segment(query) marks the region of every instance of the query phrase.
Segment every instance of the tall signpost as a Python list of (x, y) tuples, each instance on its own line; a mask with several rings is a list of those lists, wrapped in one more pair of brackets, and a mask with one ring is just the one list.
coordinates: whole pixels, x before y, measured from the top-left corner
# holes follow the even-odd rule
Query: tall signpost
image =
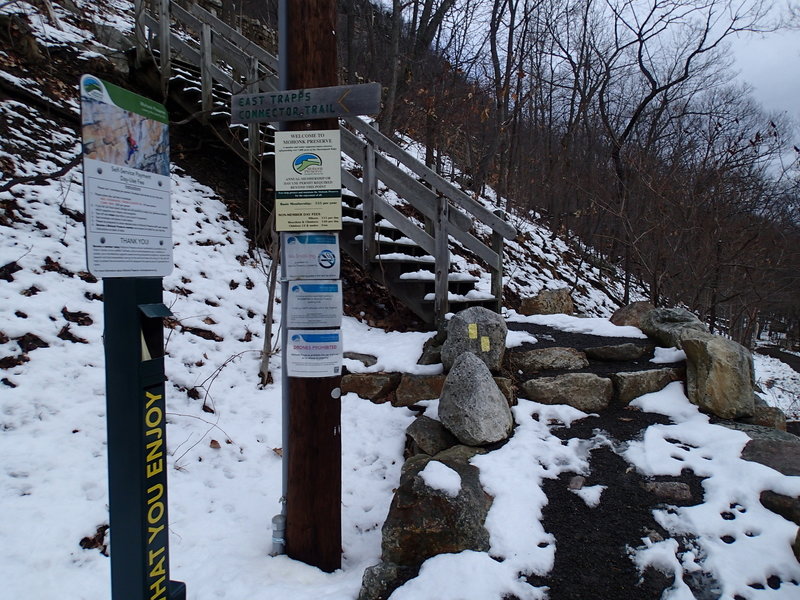
[(379, 112), (380, 85), (337, 86), (336, 41), (336, 0), (279, 0), (280, 77), (282, 92), (234, 95), (231, 108), (233, 123), (272, 122), (286, 123), (276, 135), (276, 230), (281, 233), (282, 262), (281, 266), (284, 321), (282, 336), (284, 415), (284, 485), (285, 549), (289, 556), (329, 572), (341, 568), (341, 408), (340, 395), (342, 352), (341, 328), (342, 292), (339, 270), (338, 232), (341, 228), (341, 156), (338, 117)]
[(111, 583), (113, 600), (185, 600), (186, 590), (184, 583), (169, 580), (167, 475), (163, 331), (162, 318), (171, 314), (162, 301), (162, 280), (173, 268), (171, 231), (168, 120), (164, 106), (87, 74), (80, 81), (81, 100), (87, 261), (90, 272), (103, 279), (104, 302), (110, 530), (111, 534)]

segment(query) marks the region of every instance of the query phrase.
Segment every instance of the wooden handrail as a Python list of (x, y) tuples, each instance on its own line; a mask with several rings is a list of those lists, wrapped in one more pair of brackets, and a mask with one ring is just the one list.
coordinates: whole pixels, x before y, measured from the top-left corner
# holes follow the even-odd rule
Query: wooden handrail
[(345, 121), (357, 130), (370, 142), (397, 160), (455, 203), (460, 206), (507, 239), (513, 239), (517, 234), (516, 228), (512, 225), (503, 220), (417, 160), (393, 141), (367, 124), (361, 119), (354, 117), (345, 117)]
[[(342, 151), (361, 166), (363, 175), (360, 180), (342, 168), (343, 185), (361, 199), (363, 211), (362, 261), (365, 267), (376, 257), (376, 215), (380, 215), (434, 257), (435, 283), (434, 303), (436, 319), (441, 327), (448, 308), (448, 273), (450, 266), (449, 237), (453, 238), (486, 263), (491, 270), (492, 290), (499, 311), (502, 296), (503, 240), (516, 238), (516, 228), (505, 220), (505, 213), (491, 211), (415, 158), (396, 143), (360, 118), (347, 117), (342, 120), (362, 137), (341, 126)], [(188, 10), (169, 0), (159, 0), (160, 21), (142, 10), (143, 0), (135, 0), (137, 15), (135, 35), (139, 45), (144, 44), (144, 26), (158, 34), (161, 53), (160, 66), (169, 71), (171, 49), (201, 68), (203, 110), (210, 113), (212, 81), (218, 81), (233, 93), (241, 92), (236, 71), (246, 73), (246, 87), (249, 92), (277, 90), (277, 58), (198, 5), (192, 4)], [(433, 227), (426, 230), (377, 194), (377, 180), (385, 183), (420, 213)], [(169, 17), (197, 34), (199, 48), (188, 43), (169, 28)], [(471, 233), (473, 218), (493, 230), (490, 246)], [(233, 78), (215, 62), (214, 55), (234, 69)], [(256, 125), (248, 127), (250, 139), (261, 139)], [(254, 165), (257, 148), (251, 144), (249, 149), (250, 159)], [(411, 175), (391, 161), (387, 156), (397, 161), (416, 176)], [(251, 172), (250, 188), (255, 189), (258, 183)], [(168, 78), (170, 72), (162, 72), (162, 79)], [(137, 56), (142, 56), (142, 49), (137, 48)], [(251, 198), (251, 219), (254, 205)]]

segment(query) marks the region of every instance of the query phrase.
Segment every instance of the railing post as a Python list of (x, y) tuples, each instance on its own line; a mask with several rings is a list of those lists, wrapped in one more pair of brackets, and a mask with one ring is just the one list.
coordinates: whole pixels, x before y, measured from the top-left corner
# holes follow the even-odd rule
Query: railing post
[(170, 33), (170, 0), (161, 0), (159, 6), (159, 41), (162, 94), (165, 100), (168, 92), (168, 87), (171, 71), (171, 56)]
[(362, 179), (363, 183), (362, 202), (362, 211), (363, 215), (362, 228), (362, 267), (369, 271), (371, 261), (376, 257), (375, 225), (375, 218), (374, 199), (377, 192), (377, 178), (375, 156), (375, 146), (371, 141), (367, 140), (364, 159)]
[(449, 310), (448, 293), (448, 279), (450, 263), (449, 242), (448, 235), (449, 205), (448, 198), (439, 195), (437, 206), (437, 217), (434, 225), (435, 241), (435, 285), (434, 312), (437, 328), (441, 331), (445, 326), (445, 316)]
[[(491, 245), (492, 250), (497, 256), (497, 261), (496, 265), (491, 265), (491, 292), (495, 299), (495, 312), (500, 313), (502, 309), (503, 283), (503, 265), (504, 237), (493, 230), (492, 234)], [(505, 220), (507, 214), (502, 209), (498, 209), (493, 213), (497, 216)]]
[[(248, 123), (248, 153), (249, 175), (248, 219), (252, 231), (258, 231), (258, 226), (260, 215), (261, 162), (261, 149), (260, 128), (258, 123)], [(248, 60), (247, 93), (258, 93), (258, 82), (259, 64), (258, 59), (252, 57)]]
[(205, 124), (210, 116), (213, 104), (212, 93), (213, 81), (210, 69), (212, 62), (212, 43), (213, 45), (211, 25), (203, 23), (201, 29), (200, 49), (201, 57), (200, 71), (201, 73), (201, 92), (202, 112), (201, 121)]
[(145, 26), (144, 22), (145, 10), (145, 0), (134, 0), (134, 29), (135, 45), (135, 60), (134, 64), (137, 69), (143, 64), (146, 55), (145, 51), (146, 49)]

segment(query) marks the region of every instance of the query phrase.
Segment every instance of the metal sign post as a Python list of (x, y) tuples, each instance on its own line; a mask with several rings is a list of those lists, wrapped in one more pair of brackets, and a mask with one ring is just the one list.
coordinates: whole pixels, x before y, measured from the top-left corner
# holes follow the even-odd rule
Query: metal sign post
[(112, 538), (110, 555), (112, 599), (117, 600), (186, 600), (186, 586), (181, 582), (169, 580), (167, 465), (163, 333), (162, 317), (172, 315), (162, 301), (162, 278), (173, 269), (171, 229), (168, 129), (167, 112), (162, 105), (86, 74), (80, 83), (84, 166), (87, 265), (91, 273), (103, 279), (110, 530)]

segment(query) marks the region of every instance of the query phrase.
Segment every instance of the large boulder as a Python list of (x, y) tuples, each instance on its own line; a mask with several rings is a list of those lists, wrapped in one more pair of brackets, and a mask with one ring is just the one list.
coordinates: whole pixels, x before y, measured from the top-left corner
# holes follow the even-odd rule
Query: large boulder
[(570, 373), (552, 377), (545, 377), (532, 379), (523, 383), (521, 387), (529, 400), (551, 405), (556, 404), (566, 404), (585, 412), (596, 412), (608, 408), (613, 396), (613, 385), (610, 379), (587, 373)]
[(646, 301), (637, 301), (619, 309), (613, 313), (610, 320), (614, 324), (620, 326), (633, 326), (641, 329), (643, 317), (655, 309), (654, 305)]
[(491, 371), (499, 371), (504, 356), (507, 331), (507, 326), (502, 316), (484, 307), (475, 306), (464, 310), (452, 317), (447, 328), (447, 338), (442, 347), (441, 358), (445, 371), (449, 371), (458, 357), (467, 352), (473, 353), (481, 359)]
[(567, 287), (553, 290), (543, 290), (534, 297), (522, 299), (519, 312), (524, 315), (535, 315), (566, 314), (571, 315), (574, 311), (574, 304)]
[(752, 355), (746, 348), (731, 340), (699, 331), (689, 331), (682, 334), (681, 343), (687, 358), (687, 394), (690, 401), (704, 411), (726, 419), (752, 416), (755, 410), (753, 385), (754, 375)]
[(693, 313), (681, 308), (661, 308), (652, 310), (643, 315), (640, 328), (648, 336), (655, 339), (664, 346), (682, 348), (682, 341), (684, 337), (708, 332), (707, 328)]
[[(469, 463), (469, 459), (475, 454), (475, 450), (455, 447), (434, 457), (420, 455), (410, 458), (404, 466), (399, 486), (392, 501), (382, 532), (382, 561), (415, 568), (432, 556), (445, 553), (457, 553), (465, 550), (484, 551), (489, 550), (489, 535), (483, 524), (493, 499), (481, 487), (478, 468)], [(454, 487), (450, 484), (453, 480), (458, 484)], [(439, 485), (442, 480), (449, 485)]]
[(550, 347), (509, 353), (507, 361), (511, 370), (516, 373), (531, 374), (544, 370), (574, 370), (587, 367), (589, 363), (584, 353), (573, 348), (559, 347)]
[(646, 394), (661, 390), (669, 383), (683, 379), (685, 375), (684, 369), (666, 368), (641, 371), (623, 372), (611, 375), (615, 388), (617, 401), (623, 404), (629, 404), (631, 400)]
[(457, 358), (445, 381), (439, 404), (439, 418), (444, 426), (459, 439), (461, 443), (473, 446), (481, 446), (506, 439), (512, 433), (513, 419), (508, 402), (498, 387), (485, 363), (473, 353), (467, 352)]

